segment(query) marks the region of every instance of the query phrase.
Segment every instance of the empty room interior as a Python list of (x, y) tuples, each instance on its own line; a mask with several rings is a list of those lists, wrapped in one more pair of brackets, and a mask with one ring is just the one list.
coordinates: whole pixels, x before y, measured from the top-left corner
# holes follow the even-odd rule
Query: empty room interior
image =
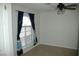
[(0, 3), (0, 56), (78, 56), (79, 54), (79, 3)]

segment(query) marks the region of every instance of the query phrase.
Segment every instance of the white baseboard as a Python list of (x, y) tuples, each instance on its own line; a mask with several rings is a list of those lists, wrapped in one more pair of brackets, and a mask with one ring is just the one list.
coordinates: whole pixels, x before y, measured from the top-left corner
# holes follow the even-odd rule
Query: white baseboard
[(75, 48), (71, 48), (58, 45), (54, 45), (46, 43), (41, 43), (39, 44), (46, 45), (53, 46), (65, 48), (70, 49), (78, 50)]

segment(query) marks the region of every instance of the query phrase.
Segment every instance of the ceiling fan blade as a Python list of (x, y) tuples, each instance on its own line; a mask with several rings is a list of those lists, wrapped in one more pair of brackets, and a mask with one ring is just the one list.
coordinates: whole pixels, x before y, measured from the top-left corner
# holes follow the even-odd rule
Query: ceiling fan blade
[(64, 9), (75, 10), (77, 9), (75, 8), (67, 8), (65, 7)]
[(70, 5), (65, 6), (67, 7), (74, 7), (78, 5), (76, 4), (72, 4)]

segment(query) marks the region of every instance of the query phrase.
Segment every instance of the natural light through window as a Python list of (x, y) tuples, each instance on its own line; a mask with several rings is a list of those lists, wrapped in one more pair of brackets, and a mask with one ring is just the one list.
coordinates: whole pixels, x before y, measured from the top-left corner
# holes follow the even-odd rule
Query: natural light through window
[(32, 34), (33, 36), (32, 32), (33, 34), (32, 29), (30, 19), (28, 14), (26, 12), (23, 17), (23, 21), (21, 30), (20, 37), (22, 43), (22, 47), (25, 48), (26, 48), (26, 44), (29, 48), (29, 44), (31, 44), (32, 40)]
[(23, 22), (22, 26), (31, 26), (31, 24), (30, 20), (28, 16), (26, 17), (27, 16), (23, 16)]

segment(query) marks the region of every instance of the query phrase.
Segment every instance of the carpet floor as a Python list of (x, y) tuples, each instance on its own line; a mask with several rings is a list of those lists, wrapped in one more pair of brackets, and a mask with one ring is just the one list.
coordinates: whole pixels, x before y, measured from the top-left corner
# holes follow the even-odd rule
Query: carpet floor
[(43, 45), (39, 45), (29, 51), (22, 56), (77, 56), (77, 50), (65, 48), (53, 46)]

